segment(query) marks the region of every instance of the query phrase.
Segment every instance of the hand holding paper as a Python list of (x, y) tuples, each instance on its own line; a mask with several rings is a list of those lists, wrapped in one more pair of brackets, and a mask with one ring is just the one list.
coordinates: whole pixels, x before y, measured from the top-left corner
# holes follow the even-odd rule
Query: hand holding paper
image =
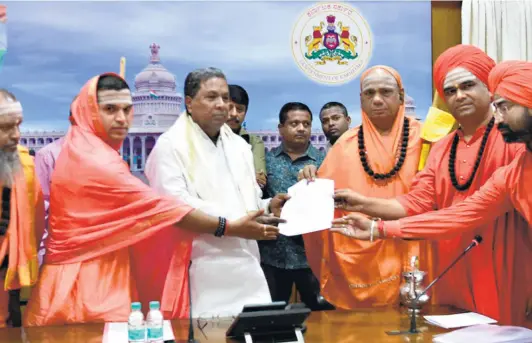
[(312, 232), (329, 229), (334, 218), (334, 181), (326, 179), (318, 179), (309, 183), (305, 178), (288, 189), (288, 193), (291, 197), (284, 205), (282, 209), (280, 218), (285, 219), (286, 223), (279, 224), (280, 233), (287, 236), (299, 235)]

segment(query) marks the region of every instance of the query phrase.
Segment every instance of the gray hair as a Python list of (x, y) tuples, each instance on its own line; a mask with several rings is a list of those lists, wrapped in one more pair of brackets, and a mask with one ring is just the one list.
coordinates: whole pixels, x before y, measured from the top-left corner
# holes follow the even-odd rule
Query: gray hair
[(6, 152), (0, 148), (0, 182), (6, 187), (12, 187), (16, 175), (22, 172), (22, 166), (19, 157), (18, 149), (13, 152)]
[(197, 69), (193, 71), (188, 74), (185, 80), (184, 89), (184, 95), (193, 98), (196, 96), (199, 90), (202, 83), (210, 79), (215, 78), (221, 78), (226, 80), (226, 77), (222, 71), (217, 68), (209, 67), (207, 68), (203, 68)]

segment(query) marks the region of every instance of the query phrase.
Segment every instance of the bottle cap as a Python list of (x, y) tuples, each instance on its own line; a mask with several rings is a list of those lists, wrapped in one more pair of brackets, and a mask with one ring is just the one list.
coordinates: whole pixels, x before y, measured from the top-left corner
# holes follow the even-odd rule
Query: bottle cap
[(131, 305), (131, 309), (134, 310), (141, 310), (141, 303), (139, 302), (133, 302)]
[(158, 310), (160, 309), (160, 305), (159, 301), (151, 301), (149, 304), (149, 308), (152, 310)]

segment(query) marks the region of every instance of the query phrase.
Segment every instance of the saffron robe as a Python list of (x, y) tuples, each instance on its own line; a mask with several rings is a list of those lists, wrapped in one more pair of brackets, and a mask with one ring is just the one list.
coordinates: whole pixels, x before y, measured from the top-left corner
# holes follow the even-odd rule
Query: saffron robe
[[(446, 304), (481, 313), (505, 323), (515, 322), (511, 314), (511, 300), (521, 297), (499, 280), (513, 279), (516, 270), (508, 269), (505, 261), (514, 260), (513, 250), (526, 254), (522, 233), (527, 224), (517, 212), (511, 211), (489, 224), (478, 227), (476, 232), (481, 233), (484, 238), (483, 244), (473, 254), (469, 254), (449, 271), (434, 287), (433, 292), (439, 304)], [(500, 132), (494, 127), (489, 135), (480, 164), (471, 187), (464, 191), (458, 191), (452, 184), (449, 171), (449, 159), (454, 133), (446, 137), (436, 144), (431, 152), (425, 169), (418, 174), (409, 193), (396, 199), (404, 206), (408, 216), (445, 208), (462, 201), (479, 189), (498, 168), (509, 164), (525, 147), (521, 144), (506, 144)], [(486, 127), (486, 125), (477, 130), (469, 141), (465, 141), (461, 130), (456, 131), (460, 138), (457, 148), (455, 167), (455, 174), (459, 184), (464, 184), (471, 175)], [(434, 261), (437, 274), (441, 273), (471, 242), (472, 236), (468, 234), (456, 236), (449, 239), (439, 240), (434, 243)]]
[[(494, 273), (498, 293), (494, 294), (495, 298), (486, 300), (486, 304), (476, 304), (487, 308), (500, 307), (501, 323), (524, 326), (532, 328), (532, 318), (525, 318), (526, 307), (532, 297), (532, 283), (530, 279), (530, 263), (532, 256), (532, 233), (530, 229), (532, 222), (532, 197), (529, 181), (532, 177), (532, 152), (522, 151), (511, 164), (496, 170), (488, 181), (476, 192), (464, 200), (444, 209), (385, 223), (386, 235), (397, 237), (439, 239), (459, 236), (464, 237), (463, 242), (468, 244), (477, 233), (483, 237), (483, 242), (465, 257), (475, 261), (481, 272), (487, 271), (488, 275)], [(529, 225), (510, 226), (506, 228), (494, 227), (494, 223), (503, 222), (513, 215), (514, 207), (526, 220)], [(453, 284), (457, 279), (447, 274), (441, 281), (447, 280), (447, 284)], [(479, 280), (489, 288), (491, 279)], [(492, 260), (481, 260), (486, 257), (486, 252), (490, 253)], [(495, 244), (494, 239), (499, 239)], [(464, 263), (460, 262), (455, 267)]]
[[(322, 295), (339, 309), (352, 309), (360, 307), (383, 306), (397, 304), (399, 300), (399, 288), (402, 281), (402, 273), (407, 270), (410, 258), (415, 255), (420, 256), (421, 261), (429, 262), (430, 253), (425, 242), (389, 241), (377, 241), (373, 242), (355, 241), (347, 237), (332, 233), (327, 230), (304, 235), (305, 247), (309, 264), (320, 282)], [(410, 118), (410, 126), (407, 152), (405, 162), (398, 174), (385, 181), (377, 181), (365, 173), (358, 152), (358, 127), (345, 132), (328, 153), (318, 172), (318, 177), (335, 180), (335, 189), (349, 188), (366, 196), (385, 198), (392, 198), (408, 192), (418, 166), (422, 142), (420, 138), (421, 125), (415, 118)], [(401, 106), (389, 135), (385, 137), (380, 134), (363, 111), (362, 119), (367, 155), (372, 169), (379, 173), (387, 173), (394, 167), (402, 139), (404, 112), (404, 106)], [(379, 66), (392, 74), (402, 89), (402, 82), (397, 72), (388, 67)], [(345, 215), (345, 211), (335, 210), (335, 219)], [(361, 81), (369, 73), (371, 69), (362, 74)]]
[(8, 268), (0, 271), (0, 328), (5, 326), (5, 322), (8, 316), (8, 291), (32, 286), (36, 283), (38, 276), (38, 269), (37, 248), (44, 231), (44, 201), (39, 182), (35, 175), (35, 169), (33, 159), (26, 147), (18, 146), (19, 157), (22, 169), (21, 173), (15, 176), (11, 194), (9, 226), (5, 235), (0, 236), (0, 266), (7, 256), (9, 256)]
[[(107, 137), (100, 118), (97, 100), (97, 76), (88, 81), (73, 104), (73, 123), (66, 136), (51, 180), (49, 235), (46, 241), (46, 252), (40, 278), (31, 295), (24, 317), (24, 326), (58, 325), (75, 323), (127, 321), (130, 310), (130, 304), (136, 297), (130, 269), (130, 246), (178, 222), (193, 209), (189, 206), (173, 198), (161, 196), (131, 174), (127, 165), (118, 154), (119, 145), (111, 146), (104, 141)], [(187, 249), (182, 250), (184, 255), (190, 252), (191, 240)], [(181, 270), (186, 274), (186, 265)]]

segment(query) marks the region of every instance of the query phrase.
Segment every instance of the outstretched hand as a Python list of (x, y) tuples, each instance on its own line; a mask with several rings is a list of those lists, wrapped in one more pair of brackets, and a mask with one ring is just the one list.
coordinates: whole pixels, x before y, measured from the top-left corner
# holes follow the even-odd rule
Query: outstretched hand
[[(333, 220), (333, 224), (330, 230), (348, 237), (361, 240), (370, 240), (370, 236), (371, 220), (364, 216), (359, 214), (349, 214), (346, 216)], [(377, 230), (374, 230), (374, 238), (379, 238)]]
[(334, 195), (335, 207), (342, 210), (353, 212), (361, 212), (366, 198), (362, 195), (352, 190), (348, 189), (340, 189), (336, 190)]
[(226, 235), (239, 237), (247, 239), (258, 240), (273, 240), (277, 238), (279, 234), (279, 229), (274, 226), (266, 224), (262, 224), (257, 221), (259, 217), (263, 216), (264, 210), (260, 210), (251, 212), (245, 216), (237, 220), (229, 222), (228, 226), (226, 230)]

